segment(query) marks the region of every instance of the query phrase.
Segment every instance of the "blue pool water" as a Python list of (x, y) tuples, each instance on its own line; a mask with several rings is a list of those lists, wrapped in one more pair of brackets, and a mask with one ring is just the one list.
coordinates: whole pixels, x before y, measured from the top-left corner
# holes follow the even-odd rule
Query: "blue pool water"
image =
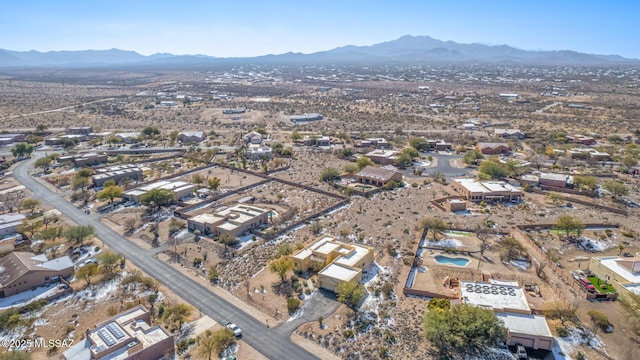
[(453, 264), (457, 266), (464, 266), (468, 264), (469, 260), (465, 258), (451, 258), (446, 256), (440, 255), (436, 255), (435, 258), (436, 262), (441, 263), (446, 263)]

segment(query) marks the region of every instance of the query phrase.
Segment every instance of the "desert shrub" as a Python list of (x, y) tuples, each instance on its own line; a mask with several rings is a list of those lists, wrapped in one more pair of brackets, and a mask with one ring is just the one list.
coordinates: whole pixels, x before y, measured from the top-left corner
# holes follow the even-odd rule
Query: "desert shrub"
[(556, 329), (558, 336), (562, 337), (566, 337), (569, 336), (569, 330), (564, 326), (558, 326)]
[(300, 304), (300, 300), (297, 298), (293, 297), (289, 297), (287, 300), (287, 307), (289, 314), (293, 314), (299, 308)]

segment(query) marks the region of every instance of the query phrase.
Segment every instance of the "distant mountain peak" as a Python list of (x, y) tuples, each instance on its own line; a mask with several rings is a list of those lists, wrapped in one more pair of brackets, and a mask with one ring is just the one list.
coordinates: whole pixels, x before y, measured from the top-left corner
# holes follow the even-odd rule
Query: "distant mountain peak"
[(503, 44), (499, 45), (489, 45), (481, 43), (463, 44), (452, 41), (443, 41), (424, 35), (404, 35), (397, 39), (366, 46), (347, 45), (330, 50), (307, 54), (292, 52), (276, 55), (272, 54), (250, 58), (219, 58), (203, 55), (176, 55), (168, 53), (161, 53), (145, 56), (133, 51), (114, 48), (105, 50), (61, 51), (38, 52), (33, 50), (20, 52), (0, 49), (0, 67), (78, 67), (97, 66), (101, 67), (114, 66), (169, 66), (173, 67), (214, 64), (218, 62), (246, 62), (272, 64), (316, 64), (320, 63), (377, 64), (419, 64), (442, 63), (499, 63), (545, 65), (600, 65), (625, 63), (640, 64), (638, 59), (627, 59), (617, 55), (600, 55), (580, 53), (572, 50), (542, 51), (527, 51)]

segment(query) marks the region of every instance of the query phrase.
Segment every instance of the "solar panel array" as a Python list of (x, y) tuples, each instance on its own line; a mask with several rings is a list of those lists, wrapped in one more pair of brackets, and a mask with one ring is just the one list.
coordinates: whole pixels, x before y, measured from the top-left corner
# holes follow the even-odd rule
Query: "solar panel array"
[(110, 347), (116, 343), (116, 341), (108, 330), (104, 328), (103, 328), (98, 331), (98, 333), (99, 337), (103, 340), (106, 345)]
[(514, 289), (510, 287), (491, 285), (486, 285), (474, 284), (468, 283), (465, 290), (470, 293), (477, 292), (475, 293), (480, 293), (498, 295), (503, 295), (516, 296), (516, 293)]
[(108, 347), (110, 347), (117, 343), (119, 340), (123, 339), (126, 335), (122, 329), (118, 324), (112, 322), (108, 324), (104, 327), (98, 330), (98, 335)]
[(107, 327), (112, 334), (119, 340), (125, 337), (125, 333), (123, 331), (120, 327), (120, 326), (115, 323), (112, 322), (107, 325)]

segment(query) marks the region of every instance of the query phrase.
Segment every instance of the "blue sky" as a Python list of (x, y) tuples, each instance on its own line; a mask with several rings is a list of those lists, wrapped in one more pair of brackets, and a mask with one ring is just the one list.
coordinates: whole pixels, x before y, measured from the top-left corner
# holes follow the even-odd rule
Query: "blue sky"
[(528, 50), (573, 50), (589, 53), (620, 55), (640, 59), (640, 30), (637, 23), (640, 18), (640, 0), (609, 1), (573, 0), (484, 1), (370, 0), (285, 0), (281, 1), (205, 0), (178, 1), (150, 0), (79, 1), (75, 0), (8, 0), (0, 2), (0, 48), (23, 51), (79, 50), (116, 48), (135, 51), (147, 55), (159, 52), (179, 54), (202, 54), (223, 57), (277, 54), (290, 51), (308, 53), (348, 45), (369, 45), (398, 38), (404, 35), (427, 35), (442, 40), (451, 40), (463, 43), (505, 44)]

